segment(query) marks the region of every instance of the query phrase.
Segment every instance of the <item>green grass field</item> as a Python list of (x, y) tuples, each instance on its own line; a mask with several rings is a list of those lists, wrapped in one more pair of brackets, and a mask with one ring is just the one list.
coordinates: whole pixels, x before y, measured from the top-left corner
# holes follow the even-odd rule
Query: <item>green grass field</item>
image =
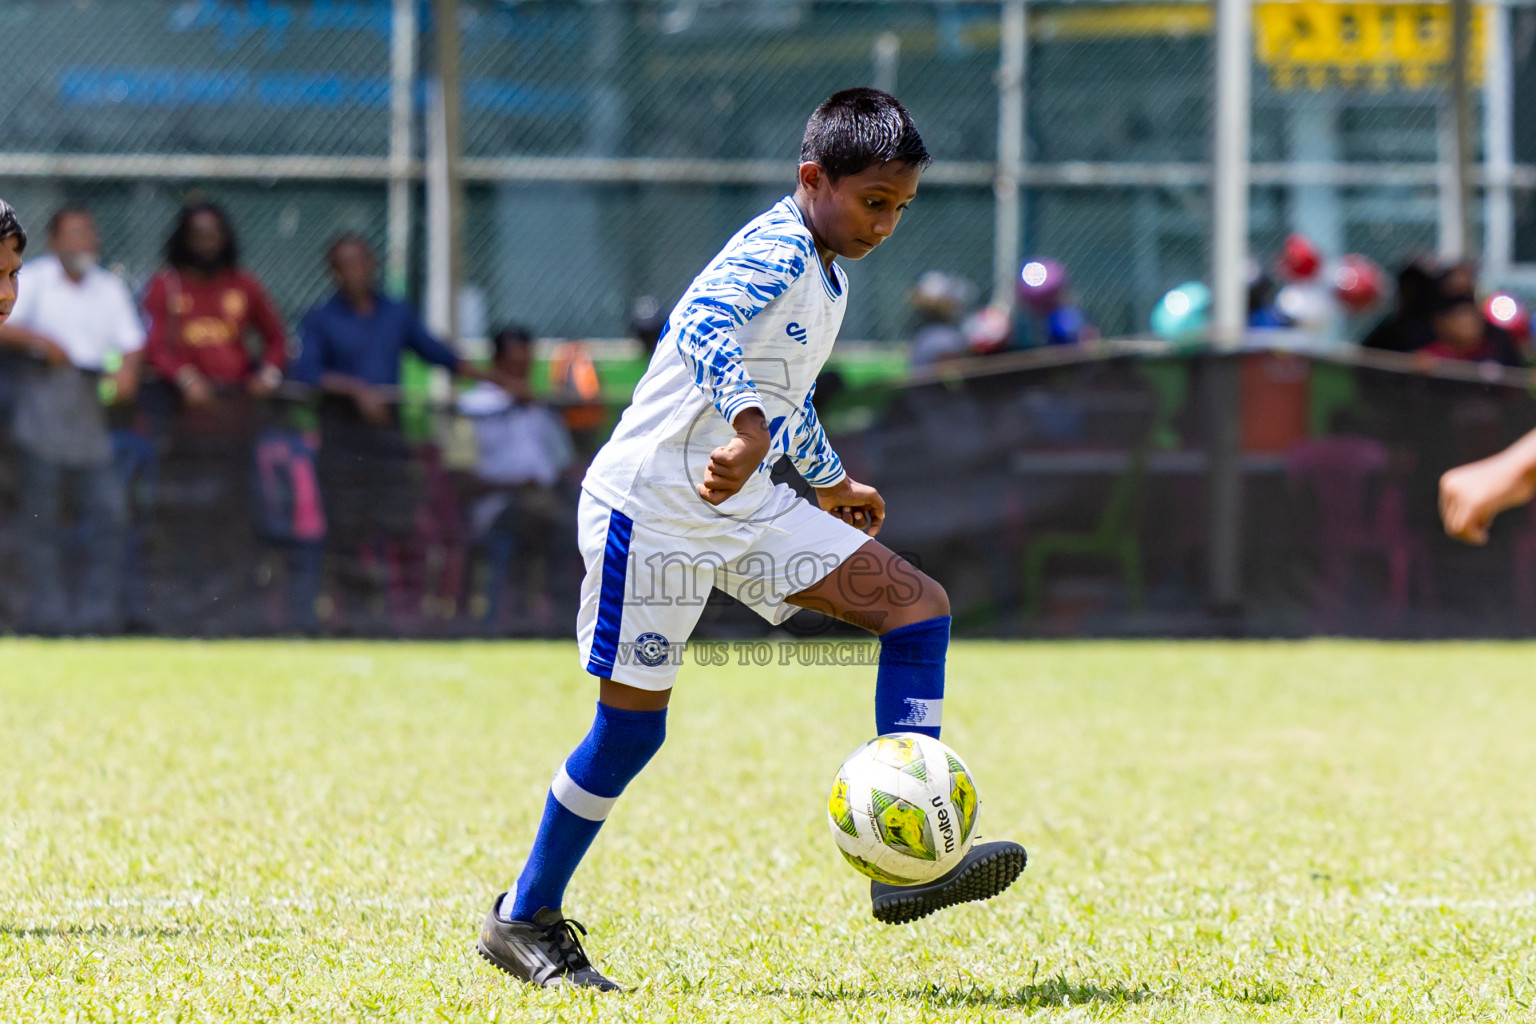
[(606, 1021), (1230, 1020), (1532, 1020), (1536, 1009), (1536, 645), (961, 644), (951, 653), (945, 734), (979, 777), (982, 834), (1023, 840), (1032, 864), (1007, 895), (895, 930), (868, 918), (867, 888), (836, 854), (824, 820), (824, 796), (839, 760), (870, 733), (873, 669), (684, 668), (665, 748), (622, 800), (572, 889), (566, 910), (592, 930), (588, 945), (600, 967), (635, 990), (621, 996), (529, 991), (492, 971), (471, 952), (479, 920), (525, 856), (551, 772), (588, 726), (595, 689), (567, 645), (0, 643), (0, 1020), (139, 1021), (519, 1020)]

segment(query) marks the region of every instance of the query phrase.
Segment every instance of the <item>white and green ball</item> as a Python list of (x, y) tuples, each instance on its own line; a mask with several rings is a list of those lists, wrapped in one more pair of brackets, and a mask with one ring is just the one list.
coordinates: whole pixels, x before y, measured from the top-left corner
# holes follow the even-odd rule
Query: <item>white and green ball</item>
[(893, 884), (919, 884), (936, 879), (957, 865), (971, 846), (979, 802), (970, 770), (953, 750), (939, 740), (918, 733), (892, 733), (869, 741), (848, 757), (838, 771), (828, 804), (828, 818), (833, 837), (844, 857), (858, 870), (873, 879)]

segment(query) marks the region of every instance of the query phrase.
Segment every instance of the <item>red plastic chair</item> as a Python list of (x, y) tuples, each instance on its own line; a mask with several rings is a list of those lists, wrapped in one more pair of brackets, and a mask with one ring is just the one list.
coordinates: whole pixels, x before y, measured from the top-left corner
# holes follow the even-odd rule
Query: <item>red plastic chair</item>
[(1316, 624), (1323, 632), (1338, 632), (1345, 626), (1345, 605), (1354, 566), (1362, 555), (1384, 559), (1388, 572), (1388, 589), (1381, 622), (1382, 631), (1394, 631), (1408, 610), (1411, 585), (1417, 577), (1421, 601), (1433, 605), (1433, 582), (1428, 546), (1409, 526), (1402, 485), (1386, 476), (1390, 456), (1384, 444), (1365, 437), (1339, 436), (1303, 443), (1287, 453), (1288, 478), (1293, 492), (1310, 494), (1319, 514), (1313, 541), (1319, 562), (1313, 584), (1313, 607)]

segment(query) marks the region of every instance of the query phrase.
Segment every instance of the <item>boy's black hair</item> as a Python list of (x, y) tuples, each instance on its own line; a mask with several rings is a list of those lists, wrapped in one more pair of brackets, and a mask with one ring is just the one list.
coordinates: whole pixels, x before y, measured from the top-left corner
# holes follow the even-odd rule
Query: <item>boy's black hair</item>
[(78, 216), (90, 219), (94, 224), (95, 216), (92, 210), (82, 203), (67, 203), (56, 210), (51, 216), (47, 224), (48, 236), (52, 238), (56, 237), (59, 229), (65, 219), (72, 216)]
[(13, 238), (17, 240), (16, 249), (18, 253), (24, 253), (27, 242), (27, 234), (21, 223), (14, 209), (4, 200), (0, 198), (0, 242)]
[(895, 160), (924, 169), (932, 160), (909, 113), (899, 101), (883, 91), (862, 87), (839, 91), (820, 104), (808, 121), (803, 138), (800, 161), (818, 163), (834, 181)]
[(512, 346), (531, 346), (534, 340), (531, 331), (522, 325), (513, 324), (505, 327), (498, 331), (492, 339), (494, 357), (500, 357), (504, 350)]
[(186, 206), (180, 211), (166, 248), (167, 262), (173, 267), (180, 269), (195, 267), (197, 261), (190, 248), (189, 239), (192, 220), (201, 213), (210, 213), (219, 221), (225, 242), (217, 261), (216, 269), (222, 271), (232, 270), (239, 265), (239, 250), (232, 225), (225, 211), (219, 205), (209, 202), (198, 202)]

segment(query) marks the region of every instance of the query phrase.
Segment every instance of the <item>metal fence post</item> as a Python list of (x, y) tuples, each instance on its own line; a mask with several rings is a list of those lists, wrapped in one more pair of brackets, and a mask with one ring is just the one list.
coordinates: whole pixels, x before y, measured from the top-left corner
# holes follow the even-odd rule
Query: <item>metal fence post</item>
[(1024, 95), (1027, 55), (1027, 0), (1002, 0), (1000, 62), (997, 78), (998, 104), (997, 170), (994, 182), (995, 204), (995, 224), (992, 304), (1012, 309), (1015, 295), (1014, 277), (1019, 271), (1021, 250), (1020, 182), (1024, 159), (1025, 99)]
[(427, 176), (428, 242), (427, 320), (430, 328), (457, 342), (457, 298), (462, 262), (462, 232), (460, 228), (462, 200), (462, 179), (460, 168), (458, 0), (434, 0), (436, 76), (429, 113)]
[(390, 294), (400, 298), (406, 293), (409, 264), (411, 170), (414, 102), (416, 24), (415, 0), (394, 0), (391, 36), (391, 117), (389, 149), (390, 176), (388, 198), (388, 243), (386, 267), (386, 287)]
[(1467, 65), (1471, 23), (1470, 0), (1451, 0), (1451, 38), (1447, 93), (1440, 105), (1438, 139), (1440, 205), (1439, 244), (1440, 257), (1450, 262), (1464, 259), (1471, 246), (1470, 214), (1471, 166), (1471, 109)]
[(1505, 285), (1513, 257), (1513, 204), (1511, 190), (1513, 155), (1512, 67), (1509, 34), (1511, 28), (1509, 9), (1502, 0), (1486, 4), (1486, 44), (1484, 83), (1484, 150), (1485, 170), (1483, 263), (1494, 284)]
[(1212, 340), (1216, 350), (1208, 368), (1209, 434), (1208, 440), (1210, 525), (1209, 600), (1215, 610), (1234, 610), (1241, 601), (1242, 507), (1240, 366), (1233, 354), (1241, 344), (1246, 326), (1246, 266), (1248, 254), (1248, 229), (1251, 66), (1252, 54), (1250, 39), (1251, 0), (1216, 0), (1215, 107), (1213, 166), (1212, 266), (1213, 308)]

